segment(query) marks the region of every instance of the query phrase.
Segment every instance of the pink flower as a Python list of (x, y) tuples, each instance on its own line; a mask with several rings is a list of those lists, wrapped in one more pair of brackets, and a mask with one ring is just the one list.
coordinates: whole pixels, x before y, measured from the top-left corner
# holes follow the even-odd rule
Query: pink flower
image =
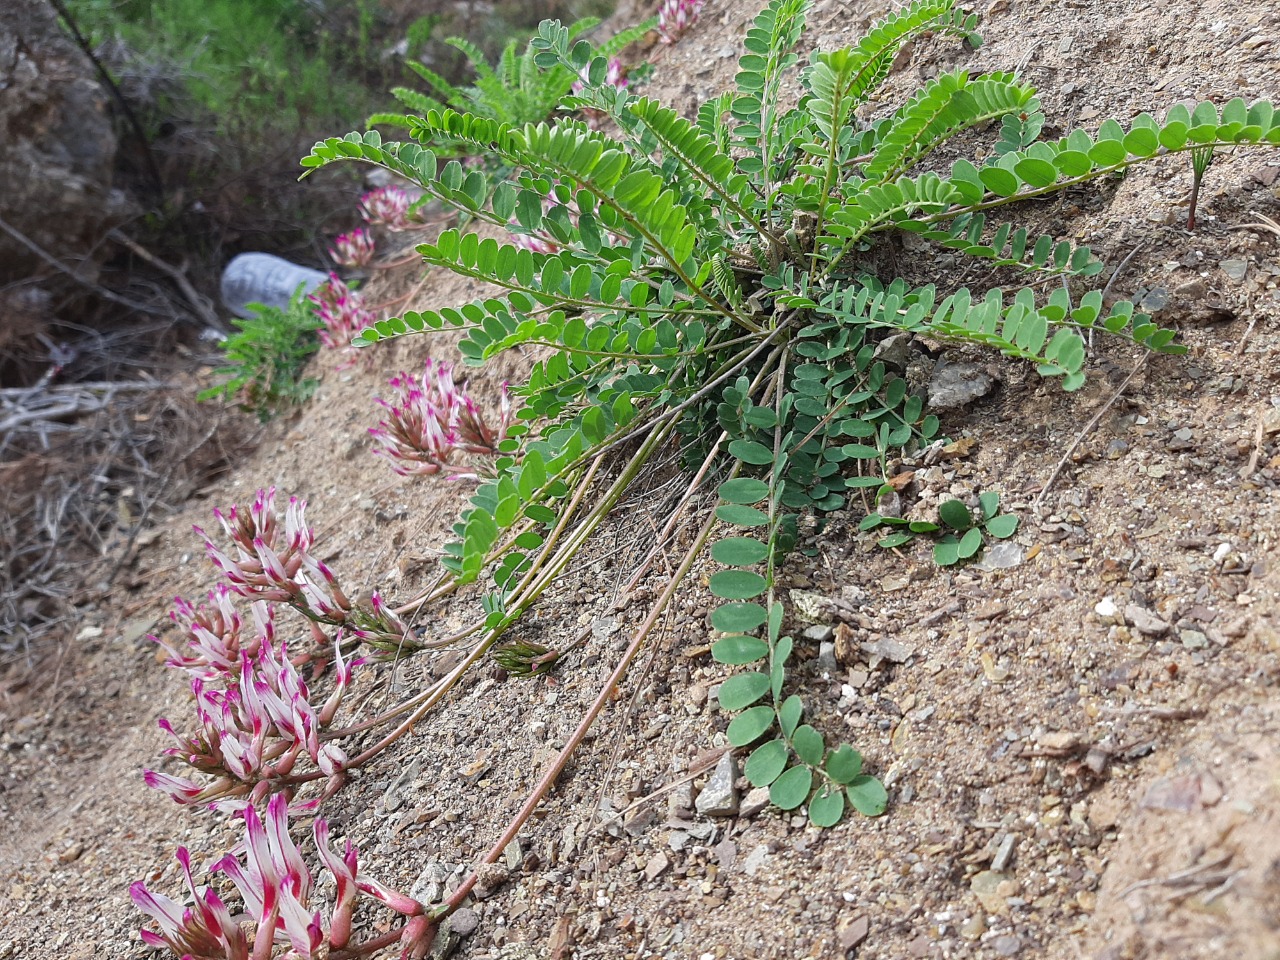
[(330, 254), (335, 263), (341, 266), (356, 268), (367, 266), (372, 260), (375, 252), (372, 234), (367, 229), (360, 228), (337, 236), (330, 250)]
[[(311, 897), (316, 884), (299, 849), (288, 833), (289, 807), (283, 795), (276, 794), (267, 805), (265, 820), (251, 805), (244, 808), (245, 839), (241, 847), (244, 859), (229, 853), (212, 866), (212, 871), (227, 876), (243, 899), (243, 910), (234, 915), (208, 886), (198, 891), (191, 876), (189, 852), (180, 847), (177, 855), (195, 906), (187, 908), (137, 882), (129, 888), (134, 903), (158, 925), (159, 932), (145, 928), (140, 934), (148, 945), (168, 948), (178, 955), (196, 960), (250, 960), (250, 950), (243, 923), (252, 927), (252, 960), (269, 960), (276, 945), (287, 949), (281, 960), (317, 960), (350, 944), (354, 908), (361, 895), (378, 900), (406, 919), (400, 937), (406, 956), (423, 956), (435, 932), (422, 904), (358, 872), (358, 849), (348, 840), (341, 856), (331, 848), (328, 822), (315, 819), (312, 834), (322, 865), (334, 875), (337, 890), (333, 910), (327, 922), (322, 911), (312, 909)], [(358, 943), (351, 950), (364, 953)]]
[(412, 202), (407, 192), (401, 186), (390, 184), (365, 193), (361, 199), (361, 212), (367, 223), (384, 226), (387, 230), (400, 231), (413, 227), (409, 212)]
[(320, 338), (325, 345), (332, 348), (347, 348), (358, 333), (376, 322), (376, 315), (364, 306), (362, 296), (342, 282), (335, 274), (331, 274), (328, 280), (307, 298), (316, 305), (317, 316), (324, 325), (324, 329), (320, 331)]
[(663, 43), (673, 43), (698, 20), (704, 0), (663, 0), (659, 13), (658, 29)]
[(154, 636), (150, 637), (170, 654), (167, 665), (189, 671), (194, 675), (208, 679), (237, 670), (241, 650), (252, 654), (256, 651), (263, 637), (272, 637), (274, 628), (272, 608), (262, 601), (255, 601), (251, 604), (253, 631), (245, 631), (241, 616), (232, 604), (233, 589), (225, 584), (220, 584), (208, 594), (210, 605), (195, 607), (183, 598), (177, 597), (169, 617), (182, 631), (187, 643), (188, 652), (180, 653), (164, 640)]
[(308, 757), (335, 789), (345, 775), (348, 758), (338, 745), (322, 740), (322, 734), (337, 713), (358, 661), (348, 663), (342, 655), (340, 635), (335, 644), (336, 669), (334, 690), (318, 712), (310, 701), (308, 688), (291, 661), (283, 644), (278, 649), (265, 637), (254, 657), (242, 652), (237, 676), (225, 678), (235, 685), (224, 688), (195, 677), (191, 682), (199, 733), (188, 737), (180, 736), (167, 719), (161, 718), (158, 725), (174, 739), (176, 745), (165, 750), (198, 771), (218, 778), (208, 785), (148, 770), (143, 777), (148, 786), (165, 792), (182, 805), (229, 797), (260, 797), (272, 789), (281, 789), (278, 780), (290, 774), (300, 757)]
[(204, 791), (204, 787), (192, 781), (151, 770), (144, 770), (144, 781), (148, 787), (168, 793), (180, 804), (190, 804), (200, 799)]
[(184, 908), (166, 896), (153, 893), (140, 880), (129, 887), (131, 900), (159, 925), (159, 933), (146, 929), (139, 931), (143, 941), (152, 947), (166, 947), (179, 956), (200, 960), (215, 958), (219, 960), (249, 960), (248, 944), (243, 931), (218, 895), (209, 886), (197, 891), (191, 872), (189, 852), (180, 846), (176, 853), (194, 903), (192, 907)]
[[(315, 537), (305, 522), (306, 501), (291, 497), (282, 522), (275, 509), (275, 489), (259, 490), (247, 515), (234, 505), (226, 515), (216, 508), (214, 514), (232, 541), (235, 557), (217, 547), (199, 526), (193, 529), (205, 539), (207, 555), (224, 574), (232, 591), (255, 601), (285, 602), (300, 608), (314, 619), (337, 624), (344, 622), (352, 606), (326, 566), (310, 554)], [(256, 641), (249, 649), (256, 651), (259, 645)], [(257, 618), (269, 622), (269, 617), (261, 615)]]
[(513, 417), (509, 393), (505, 383), (501, 389), (498, 427), (490, 428), (466, 389), (454, 383), (450, 365), (427, 360), (423, 377), (419, 381), (402, 372), (388, 382), (397, 392), (391, 401), (376, 399), (388, 414), (370, 433), (378, 442), (374, 454), (387, 458), (396, 472), (403, 475), (447, 474), (456, 477), (475, 478), (473, 468), (452, 464), (449, 459), (458, 452), (496, 456)]

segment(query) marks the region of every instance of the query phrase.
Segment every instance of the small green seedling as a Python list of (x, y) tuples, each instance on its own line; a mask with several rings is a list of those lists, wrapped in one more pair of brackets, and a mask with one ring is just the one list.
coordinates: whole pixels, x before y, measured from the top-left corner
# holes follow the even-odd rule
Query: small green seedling
[(980, 516), (976, 517), (964, 503), (955, 499), (942, 503), (939, 508), (939, 523), (915, 521), (873, 513), (868, 515), (860, 525), (860, 529), (866, 531), (887, 527), (894, 531), (877, 542), (880, 547), (890, 549), (910, 543), (917, 535), (931, 535), (939, 538), (934, 547), (934, 561), (941, 566), (950, 566), (977, 556), (984, 544), (984, 534), (996, 539), (1005, 539), (1017, 532), (1018, 516), (999, 512), (1000, 494), (988, 491), (979, 496)]

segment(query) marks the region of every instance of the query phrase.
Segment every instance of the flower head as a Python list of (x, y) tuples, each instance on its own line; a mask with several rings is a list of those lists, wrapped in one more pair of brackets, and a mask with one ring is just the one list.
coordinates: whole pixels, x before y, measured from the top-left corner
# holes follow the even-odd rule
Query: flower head
[[(222, 572), (229, 584), (229, 590), (256, 601), (286, 602), (305, 610), (315, 619), (338, 624), (344, 621), (352, 605), (338, 585), (331, 571), (311, 553), (315, 537), (305, 521), (306, 501), (292, 496), (282, 518), (275, 509), (275, 488), (258, 491), (248, 512), (235, 505), (226, 513), (216, 508), (213, 512), (231, 541), (233, 551), (224, 551), (199, 527), (194, 528), (205, 540), (207, 555)], [(255, 616), (259, 622), (269, 624), (270, 616), (261, 612)], [(260, 639), (249, 646), (251, 653), (258, 649)], [(262, 635), (270, 637), (271, 629), (267, 626)]]
[(316, 307), (317, 316), (324, 326), (320, 333), (321, 342), (332, 349), (349, 347), (353, 338), (363, 329), (374, 324), (376, 316), (364, 306), (363, 298), (334, 274), (330, 274), (329, 279), (318, 287), (308, 298)]
[(367, 223), (382, 226), (389, 230), (398, 231), (409, 229), (413, 224), (409, 213), (412, 202), (407, 192), (401, 186), (390, 184), (365, 193), (361, 199), (361, 212)]
[(359, 228), (337, 236), (330, 250), (330, 254), (335, 263), (341, 266), (356, 268), (367, 266), (372, 260), (375, 252), (373, 236), (367, 229)]
[(357, 848), (348, 840), (341, 856), (330, 847), (328, 822), (316, 818), (312, 835), (322, 864), (334, 875), (338, 889), (332, 914), (326, 921), (323, 911), (312, 909), (311, 897), (316, 884), (299, 849), (288, 833), (288, 802), (278, 793), (268, 803), (264, 819), (252, 805), (242, 811), (246, 835), (242, 845), (244, 860), (230, 853), (211, 867), (231, 880), (243, 900), (243, 910), (233, 916), (218, 896), (208, 887), (198, 890), (191, 874), (189, 852), (179, 847), (178, 856), (194, 906), (185, 908), (166, 896), (151, 892), (142, 881), (130, 886), (131, 899), (158, 925), (159, 930), (145, 929), (140, 934), (149, 946), (167, 947), (179, 956), (200, 960), (250, 960), (250, 947), (243, 923), (251, 925), (253, 960), (268, 960), (277, 945), (287, 949), (281, 960), (316, 960), (349, 945), (354, 907), (360, 894), (380, 901), (406, 919), (401, 940), (407, 950), (424, 953), (435, 930), (432, 925), (415, 921), (425, 917), (424, 905), (359, 873)]
[(218, 799), (263, 796), (305, 756), (335, 786), (341, 783), (349, 760), (341, 748), (321, 736), (338, 711), (358, 662), (343, 659), (340, 630), (334, 653), (337, 666), (334, 690), (319, 710), (311, 703), (308, 687), (288, 657), (286, 649), (264, 638), (255, 655), (241, 654), (238, 674), (224, 687), (195, 677), (191, 683), (199, 731), (190, 736), (181, 736), (165, 717), (157, 722), (176, 742), (165, 751), (199, 772), (217, 778), (208, 785), (154, 771), (146, 771), (143, 778), (149, 787), (166, 792), (179, 804), (193, 804)]
[(148, 929), (139, 931), (143, 941), (152, 947), (166, 947), (179, 956), (200, 960), (249, 960), (248, 944), (243, 931), (219, 896), (209, 887), (197, 890), (192, 875), (187, 848), (179, 847), (176, 856), (181, 866), (194, 905), (185, 908), (166, 896), (151, 892), (142, 881), (135, 882), (129, 887), (130, 896), (137, 907), (158, 923), (159, 932)]
[(175, 598), (174, 607), (169, 616), (187, 641), (187, 652), (180, 652), (159, 637), (151, 636), (152, 640), (161, 645), (170, 655), (166, 665), (190, 671), (193, 675), (209, 679), (238, 670), (240, 652), (255, 653), (263, 638), (274, 636), (273, 608), (258, 599), (251, 604), (252, 630), (247, 629), (232, 601), (234, 590), (226, 584), (220, 584), (207, 595), (211, 604), (195, 606), (180, 597)]
[(704, 0), (663, 0), (659, 13), (658, 30), (663, 43), (673, 43), (698, 20)]
[(494, 456), (512, 421), (512, 411), (508, 388), (502, 385), (499, 406), (499, 422), (496, 428), (491, 428), (464, 386), (460, 387), (453, 381), (451, 365), (426, 360), (424, 373), (420, 379), (403, 372), (388, 381), (395, 393), (391, 400), (376, 399), (387, 413), (377, 427), (369, 429), (378, 444), (374, 449), (375, 455), (386, 457), (396, 472), (405, 475), (447, 474), (457, 477), (476, 477), (474, 469), (449, 462), (456, 452)]

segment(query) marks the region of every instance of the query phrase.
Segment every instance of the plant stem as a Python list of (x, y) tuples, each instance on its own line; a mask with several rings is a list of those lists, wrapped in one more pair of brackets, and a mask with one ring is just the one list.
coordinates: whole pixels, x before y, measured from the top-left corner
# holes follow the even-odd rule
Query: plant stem
[[(481, 864), (495, 864), (562, 773), (572, 755), (610, 699), (652, 630), (705, 545), (717, 521), (713, 511), (704, 522), (694, 542), (686, 553), (679, 567), (657, 599), (612, 673), (560, 753), (543, 775), (519, 811), (482, 859)], [(444, 915), (450, 914), (459, 908), (478, 881), (478, 873), (473, 871), (458, 889), (446, 900)], [(725, 436), (721, 436), (707, 458), (708, 463), (717, 453)]]

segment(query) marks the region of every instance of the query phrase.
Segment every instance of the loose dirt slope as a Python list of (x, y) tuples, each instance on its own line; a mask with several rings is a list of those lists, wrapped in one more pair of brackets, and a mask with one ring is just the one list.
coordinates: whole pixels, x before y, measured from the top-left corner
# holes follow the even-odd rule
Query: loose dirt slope
[[(1191, 356), (1149, 361), (1115, 404), (1104, 407), (1138, 356), (1101, 344), (1089, 388), (1067, 397), (1026, 370), (994, 362), (998, 391), (944, 423), (949, 436), (974, 440), (971, 452), (920, 478), (927, 490), (998, 488), (1023, 517), (1013, 567), (939, 571), (922, 548), (900, 557), (879, 552), (856, 529), (859, 512), (839, 517), (815, 540), (816, 558), (795, 563), (792, 587), (831, 597), (817, 625), (838, 627), (838, 663), (811, 644), (796, 676), (819, 728), (850, 738), (891, 789), (889, 813), (821, 832), (771, 810), (712, 820), (689, 813), (690, 792), (679, 786), (610, 818), (715, 758), (727, 722), (710, 694), (727, 672), (707, 657), (706, 597), (695, 582), (520, 844), (508, 881), (475, 907), (480, 921), (458, 955), (480, 957), (1222, 957), (1262, 960), (1280, 955), (1280, 721), (1276, 586), (1280, 583), (1280, 397), (1277, 235), (1246, 225), (1280, 217), (1276, 154), (1246, 151), (1213, 164), (1198, 233), (1182, 231), (1190, 172), (1186, 161), (1158, 160), (1124, 179), (1025, 211), (1043, 229), (1091, 244), (1114, 265), (1137, 250), (1111, 291), (1123, 296), (1163, 287)], [(139, 774), (163, 746), (154, 718), (183, 715), (183, 692), (142, 636), (159, 625), (173, 595), (201, 596), (214, 580), (188, 527), (267, 484), (307, 499), (327, 560), (344, 582), (408, 598), (424, 581), (465, 490), (455, 485), (396, 480), (368, 454), (365, 433), (387, 374), (450, 353), (449, 343), (417, 337), (371, 351), (364, 367), (321, 359), (322, 390), (296, 419), (276, 425), (254, 456), (170, 521), (109, 600), (95, 605), (46, 675), (0, 687), (0, 930), (0, 957), (144, 957), (125, 887), (139, 877), (176, 893), (175, 844), (215, 857), (232, 837), (220, 820), (192, 815), (142, 788)], [(329, 805), (328, 815), (361, 846), (369, 872), (403, 888), (473, 862), (497, 834), (570, 730), (644, 611), (638, 595), (613, 610), (616, 589), (662, 519), (670, 487), (657, 477), (523, 634), (553, 645), (594, 624), (599, 639), (569, 658), (553, 682), (514, 682), (485, 670)], [(1200, 98), (1280, 98), (1280, 17), (1265, 5), (994, 2), (981, 25), (988, 44), (975, 53), (945, 40), (921, 43), (898, 65), (885, 105), (940, 69), (1022, 70), (1041, 87), (1049, 122), (1060, 129)], [(655, 94), (685, 109), (727, 84), (752, 5), (709, 0), (700, 26), (659, 60)], [(881, 6), (818, 2), (807, 41), (826, 47), (850, 43)], [(380, 696), (413, 689), (425, 663), (360, 679)], [(1104, 414), (1037, 509), (1034, 501), (1080, 429), (1098, 409)], [(434, 282), (424, 306), (474, 295), (455, 281)], [(513, 372), (500, 366), (477, 377), (478, 394)]]

